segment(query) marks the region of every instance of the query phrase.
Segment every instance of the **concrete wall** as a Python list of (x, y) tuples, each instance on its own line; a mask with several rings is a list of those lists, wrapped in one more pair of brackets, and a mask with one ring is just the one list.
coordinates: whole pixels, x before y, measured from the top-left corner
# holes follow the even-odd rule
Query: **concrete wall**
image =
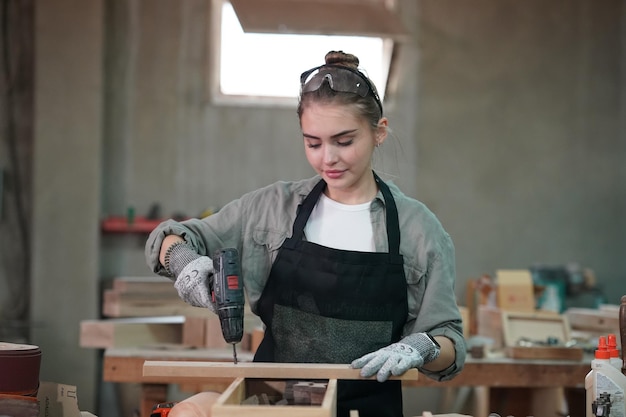
[(0, 80), (0, 177), (0, 339), (17, 343), (28, 342), (30, 306), (30, 263), (32, 196), (32, 158), (34, 142), (33, 133), (34, 107), (34, 17), (35, 11), (34, 0), (9, 3), (3, 10), (3, 19), (4, 25), (0, 39), (3, 51), (0, 61), (2, 76)]
[(82, 410), (95, 411), (98, 370), (95, 351), (79, 348), (79, 325), (81, 320), (99, 317), (99, 214), (101, 187), (102, 119), (103, 1), (60, 0), (37, 3), (35, 18), (36, 45), (34, 150), (33, 159), (32, 274), (31, 340), (42, 349), (41, 380), (76, 385)]
[(610, 302), (617, 303), (626, 290), (623, 279), (626, 275), (626, 230), (624, 219), (626, 184), (624, 169), (626, 158), (623, 131), (624, 112), (620, 102), (624, 79), (620, 72), (623, 53), (621, 2), (561, 1), (527, 2), (478, 0), (459, 8), (459, 1), (420, 1), (419, 42), (421, 46), (419, 75), (420, 95), (416, 139), (418, 143), (418, 194), (442, 218), (457, 246), (459, 281), (501, 268), (525, 268), (535, 263), (554, 265), (576, 262), (595, 271)]
[[(412, 42), (401, 49), (401, 90), (388, 111), (396, 139), (386, 144), (380, 168), (396, 176), (396, 181), (408, 193), (426, 202), (439, 216), (457, 244), (458, 296), (463, 300), (466, 279), (501, 268), (525, 268), (536, 262), (554, 264), (575, 261), (595, 270), (611, 303), (624, 293), (626, 227), (622, 214), (625, 210), (624, 63), (624, 1), (546, 1), (479, 0), (464, 2), (449, 0), (402, 1), (403, 16), (414, 32)], [(216, 106), (207, 93), (209, 0), (127, 0), (94, 1), (59, 0), (53, 5), (37, 3), (36, 108), (34, 166), (33, 263), (33, 342), (44, 348), (43, 378), (78, 385), (83, 409), (97, 412), (97, 353), (78, 348), (78, 321), (99, 317), (99, 284), (114, 276), (149, 274), (143, 259), (143, 236), (99, 236), (98, 223), (102, 216), (124, 214), (129, 206), (144, 215), (156, 203), (165, 217), (177, 212), (195, 216), (209, 206), (218, 207), (245, 192), (278, 179), (298, 179), (312, 174), (304, 157), (294, 109)], [(423, 398), (409, 410), (431, 409), (434, 400)]]

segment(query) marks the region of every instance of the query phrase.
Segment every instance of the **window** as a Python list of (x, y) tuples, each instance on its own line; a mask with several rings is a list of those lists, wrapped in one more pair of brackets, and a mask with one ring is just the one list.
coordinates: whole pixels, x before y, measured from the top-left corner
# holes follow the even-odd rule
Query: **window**
[[(326, 29), (330, 34), (320, 35), (323, 30), (298, 27), (311, 24), (315, 19), (301, 7), (306, 4), (323, 13), (328, 12), (329, 5), (342, 4), (341, 0), (328, 0), (322, 5), (323, 1), (315, 0), (308, 2), (289, 0), (215, 0), (213, 13), (219, 32), (213, 37), (218, 45), (214, 45), (213, 82), (214, 98), (221, 102), (249, 102), (292, 105), (299, 92), (299, 75), (304, 70), (322, 64), (324, 55), (330, 50), (342, 50), (358, 55), (361, 68), (372, 80), (383, 98), (387, 88), (394, 43), (399, 33), (383, 36), (372, 33), (359, 34), (363, 29), (349, 27), (346, 29), (361, 35), (356, 36)], [(293, 9), (291, 15), (285, 12), (287, 2), (292, 7), (297, 4), (297, 9)], [(268, 12), (266, 21), (258, 18), (264, 11)], [(354, 3), (352, 3), (349, 15), (354, 17)], [(272, 7), (284, 14), (272, 12)], [(380, 20), (380, 8), (375, 18)], [(346, 30), (345, 21), (341, 29)], [(308, 18), (298, 22), (304, 16)], [(326, 17), (324, 24), (329, 23)]]

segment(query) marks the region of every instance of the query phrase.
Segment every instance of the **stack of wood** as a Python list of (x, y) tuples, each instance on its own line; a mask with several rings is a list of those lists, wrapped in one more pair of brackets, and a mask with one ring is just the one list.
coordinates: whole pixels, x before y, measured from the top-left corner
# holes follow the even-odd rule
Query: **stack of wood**
[(169, 278), (154, 276), (156, 277), (123, 277), (115, 278), (112, 283), (112, 288), (104, 290), (102, 315), (106, 317), (145, 317), (178, 315), (189, 316), (207, 316), (207, 310), (192, 306), (181, 300), (172, 282)]
[(568, 308), (564, 313), (567, 317), (571, 326), (572, 332), (572, 338), (584, 343), (588, 341), (595, 350), (596, 341), (599, 336), (605, 336), (612, 333), (617, 335), (618, 350), (621, 346), (620, 340), (619, 313), (619, 305), (605, 304), (600, 306), (596, 309), (576, 307)]
[[(103, 291), (102, 315), (106, 318), (101, 320), (81, 320), (80, 346), (94, 348), (159, 347), (210, 348), (226, 348), (230, 347), (223, 339), (218, 316), (205, 308), (194, 307), (181, 300), (171, 280), (166, 277), (119, 277), (114, 279), (110, 288)], [(250, 350), (251, 333), (261, 327), (261, 321), (246, 307), (244, 326), (244, 338), (239, 349)]]

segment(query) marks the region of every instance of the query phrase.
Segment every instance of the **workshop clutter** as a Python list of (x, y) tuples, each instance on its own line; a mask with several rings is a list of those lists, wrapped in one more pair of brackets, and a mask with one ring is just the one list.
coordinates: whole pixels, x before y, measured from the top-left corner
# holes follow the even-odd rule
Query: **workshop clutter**
[[(497, 270), (493, 277), (487, 274), (469, 281), (466, 294), (469, 317), (470, 336), (467, 340), (468, 352), (472, 357), (503, 357), (519, 360), (541, 359), (557, 366), (561, 362), (586, 363), (585, 355), (594, 354), (601, 336), (621, 335), (610, 340), (615, 341), (612, 351), (618, 351), (623, 343), (623, 332), (618, 313), (620, 306), (604, 304), (596, 291), (593, 272), (579, 268), (547, 268), (543, 267), (518, 270)], [(508, 408), (517, 398), (513, 392), (500, 393), (499, 397), (490, 399), (490, 410), (515, 415), (523, 409), (524, 415), (546, 416), (559, 414), (580, 416), (585, 410), (585, 395), (582, 388), (561, 388), (545, 392), (545, 398), (531, 405)], [(577, 382), (582, 386), (584, 382), (584, 377), (576, 377)], [(595, 302), (577, 304), (583, 298)], [(583, 307), (589, 303), (592, 307)]]
[[(218, 417), (223, 413), (230, 416), (234, 412), (250, 415), (257, 415), (265, 409), (256, 406), (312, 406), (321, 408), (326, 398), (326, 408), (332, 404), (336, 380), (327, 381), (299, 381), (295, 380), (283, 381), (269, 381), (241, 378), (236, 380), (230, 388), (231, 396), (225, 396), (204, 392), (196, 394), (178, 403), (156, 404), (150, 417), (182, 416), (189, 417), (206, 417), (210, 412), (212, 416)], [(264, 408), (275, 417), (285, 414), (292, 415), (297, 412), (293, 407), (278, 409)], [(332, 415), (331, 410), (324, 410), (324, 415)], [(328, 389), (330, 381), (331, 391)], [(311, 408), (306, 412), (312, 412)]]
[[(223, 349), (232, 350), (232, 345), (226, 343), (222, 334), (219, 317), (205, 308), (191, 306), (180, 299), (171, 279), (159, 276), (140, 276), (136, 277), (116, 277), (106, 283), (102, 297), (102, 319), (84, 320), (80, 322), (80, 346), (86, 348), (131, 350), (146, 350), (156, 353), (167, 351), (183, 351), (196, 352), (200, 349), (219, 352)], [(237, 344), (237, 349), (242, 352), (254, 352), (262, 339), (263, 331), (261, 320), (251, 313), (247, 302), (244, 309), (244, 332), (241, 342)], [(133, 388), (126, 384), (117, 384), (115, 388), (120, 417), (132, 417), (145, 406)], [(196, 392), (205, 388), (195, 385), (184, 384), (179, 387), (182, 391)], [(146, 410), (141, 417), (149, 415)]]
[[(172, 346), (178, 348), (231, 348), (222, 336), (219, 318), (205, 308), (194, 307), (181, 300), (170, 279), (163, 277), (117, 277), (111, 282), (111, 287), (103, 290), (102, 315), (106, 318), (99, 320), (83, 320), (80, 324), (80, 347), (91, 348), (167, 347)], [(260, 319), (251, 313), (247, 302), (244, 314), (244, 336), (238, 347), (243, 351), (254, 351), (259, 342), (258, 332), (262, 329)]]
[(615, 337), (614, 333), (607, 336), (601, 336), (593, 359), (591, 363), (591, 369), (585, 378), (586, 400), (586, 417), (601, 416), (626, 416), (626, 405), (624, 396), (626, 391), (626, 376), (623, 372), (623, 361), (620, 357), (616, 348)]
[[(486, 274), (479, 278), (468, 282), (467, 297), (470, 333), (468, 344), (471, 354), (475, 356), (498, 353), (515, 358), (526, 358), (576, 360), (581, 359), (585, 351), (594, 352), (599, 334), (618, 333), (617, 305), (602, 305), (598, 308), (567, 307), (564, 297), (568, 294), (583, 291), (596, 285), (591, 271), (571, 267), (572, 273), (563, 268), (534, 268), (520, 270), (497, 270), (494, 278)], [(546, 292), (552, 292), (550, 296), (546, 298)]]
[[(337, 384), (339, 380), (361, 380), (360, 370), (341, 364), (299, 363), (245, 362), (235, 364), (229, 362), (151, 361), (146, 360), (143, 367), (143, 376), (149, 378), (168, 376), (177, 380), (185, 380), (191, 378), (200, 383), (206, 383), (211, 380), (227, 378), (233, 382), (217, 397), (193, 396), (178, 403), (173, 407), (169, 416), (202, 417), (262, 416), (281, 417), (305, 416), (312, 417), (332, 417), (336, 416)], [(416, 381), (419, 377), (419, 372), (414, 367), (401, 375), (389, 377), (393, 380)], [(176, 413), (181, 406), (189, 409), (189, 414)], [(193, 412), (199, 409), (200, 413)]]
[(37, 394), (39, 386), (39, 375), (41, 359), (41, 351), (39, 347), (31, 345), (0, 342), (0, 415), (14, 415), (20, 417), (38, 416)]
[(87, 417), (92, 415), (87, 412), (80, 412), (78, 407), (77, 388), (73, 386), (44, 381), (40, 381), (40, 370), (42, 358), (42, 351), (38, 346), (26, 344), (18, 344), (0, 341), (0, 416), (21, 417)]

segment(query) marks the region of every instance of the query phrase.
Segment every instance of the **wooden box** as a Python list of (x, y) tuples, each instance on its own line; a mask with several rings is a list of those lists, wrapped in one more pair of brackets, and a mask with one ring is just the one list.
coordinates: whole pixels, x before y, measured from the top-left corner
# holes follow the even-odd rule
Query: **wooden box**
[[(213, 417), (243, 417), (247, 416), (264, 417), (294, 417), (336, 417), (336, 390), (337, 380), (353, 380), (376, 379), (360, 377), (360, 369), (353, 369), (347, 364), (283, 363), (242, 362), (235, 364), (226, 362), (182, 361), (144, 361), (143, 376), (166, 378), (172, 383), (199, 383), (220, 378), (233, 378), (234, 382), (223, 392), (211, 409)], [(320, 406), (310, 405), (305, 406), (279, 405), (241, 405), (242, 400), (263, 390), (281, 390), (275, 385), (279, 382), (288, 380), (309, 381), (321, 380), (329, 381)], [(389, 377), (394, 380), (418, 380), (419, 371), (413, 368), (401, 375)]]
[(221, 395), (213, 406), (211, 416), (216, 417), (246, 417), (250, 416), (259, 417), (291, 417), (295, 416), (302, 417), (336, 417), (336, 395), (337, 379), (329, 379), (321, 405), (266, 405), (262, 404), (246, 405), (241, 403), (247, 398), (253, 395), (263, 394), (281, 396), (284, 389), (285, 381), (273, 380), (249, 379), (240, 377), (235, 380)]
[[(581, 360), (583, 356), (583, 349), (563, 346), (570, 340), (570, 330), (568, 321), (565, 316), (554, 313), (542, 313), (502, 312), (502, 324), (507, 357), (525, 359)], [(558, 345), (547, 345), (548, 338), (554, 338), (558, 339)], [(520, 340), (528, 340), (528, 346), (520, 344)]]

